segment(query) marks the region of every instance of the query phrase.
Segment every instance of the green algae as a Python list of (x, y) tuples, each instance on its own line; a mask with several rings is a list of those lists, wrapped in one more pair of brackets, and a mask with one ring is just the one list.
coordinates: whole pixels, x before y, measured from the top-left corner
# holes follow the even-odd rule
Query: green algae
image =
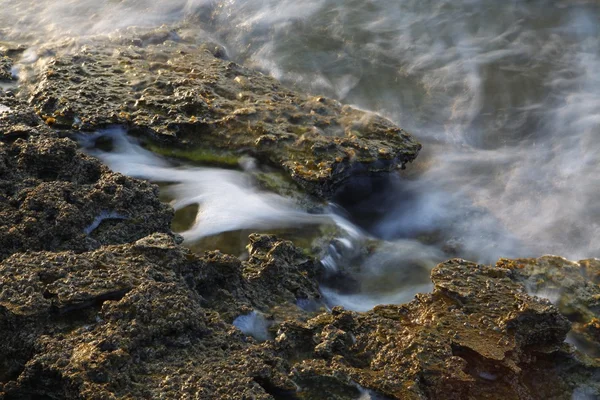
[(235, 168), (239, 166), (238, 161), (240, 158), (232, 153), (218, 150), (214, 150), (203, 148), (194, 148), (188, 149), (173, 147), (167, 147), (163, 145), (159, 145), (154, 143), (146, 143), (145, 146), (148, 150), (156, 154), (175, 159), (188, 161), (194, 164), (205, 166), (214, 166), (231, 168)]

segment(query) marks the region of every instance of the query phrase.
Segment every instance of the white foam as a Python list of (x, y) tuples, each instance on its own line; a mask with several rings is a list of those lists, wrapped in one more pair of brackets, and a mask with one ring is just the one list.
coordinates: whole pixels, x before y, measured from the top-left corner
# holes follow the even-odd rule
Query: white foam
[(270, 324), (262, 314), (256, 311), (252, 311), (250, 314), (238, 316), (232, 323), (232, 324), (245, 334), (251, 336), (260, 341), (264, 341), (269, 339), (270, 337), (268, 330)]
[(122, 220), (127, 218), (126, 216), (116, 212), (112, 212), (102, 211), (94, 220), (90, 225), (84, 228), (84, 233), (88, 235), (94, 231), (103, 221), (111, 219)]
[[(167, 182), (172, 183), (166, 190), (175, 199), (172, 204), (176, 210), (195, 204), (200, 205), (193, 226), (181, 234), (188, 241), (195, 241), (201, 238), (225, 232), (246, 229), (258, 229), (293, 227), (308, 224), (317, 224), (336, 223), (351, 236), (360, 235), (360, 230), (338, 216), (331, 214), (310, 214), (300, 208), (291, 200), (276, 194), (259, 190), (254, 184), (250, 175), (243, 172), (213, 168), (185, 167), (175, 167), (165, 160), (146, 150), (127, 137), (121, 128), (100, 132), (94, 135), (82, 136), (82, 142), (90, 153), (100, 158), (113, 169), (130, 176), (148, 179), (157, 182)], [(93, 142), (101, 135), (112, 137), (114, 150), (107, 152), (92, 148)]]
[(11, 112), (11, 108), (7, 106), (0, 104), (0, 113), (6, 113)]

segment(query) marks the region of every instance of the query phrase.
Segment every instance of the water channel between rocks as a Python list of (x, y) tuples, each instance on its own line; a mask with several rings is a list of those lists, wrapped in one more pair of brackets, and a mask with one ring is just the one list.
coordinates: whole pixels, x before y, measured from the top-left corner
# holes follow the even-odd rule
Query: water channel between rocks
[[(441, 369), (460, 372), (458, 390), (474, 383), (482, 393), (503, 383), (504, 377), (520, 376), (507, 384), (534, 393), (545, 368), (583, 368), (564, 378), (573, 399), (593, 398), (597, 386), (598, 325), (597, 266), (600, 248), (600, 3), (596, 0), (469, 1), (385, 0), (286, 0), (12, 1), (0, 0), (0, 95), (0, 115), (12, 129), (5, 137), (6, 159), (22, 174), (29, 139), (41, 159), (47, 147), (70, 151), (110, 175), (106, 168), (78, 151), (68, 137), (115, 172), (157, 183), (162, 201), (174, 207), (173, 236), (168, 233), (171, 209), (159, 201), (154, 185), (110, 173), (145, 186), (165, 222), (158, 235), (122, 242), (122, 252), (139, 251), (151, 258), (164, 249), (198, 270), (178, 272), (172, 286), (197, 303), (191, 323), (212, 319), (210, 307), (235, 300), (236, 283), (225, 282), (231, 277), (245, 279), (250, 294), (255, 264), (302, 263), (319, 270), (308, 297), (293, 295), (274, 307), (246, 302), (227, 308), (217, 331), (245, 348), (284, 344), (302, 330), (297, 354), (284, 354), (290, 386), (256, 374), (251, 386), (275, 398), (296, 399), (298, 364), (338, 363), (336, 372), (357, 361), (343, 386), (354, 399), (385, 399), (370, 390), (396, 360), (398, 371), (413, 362), (429, 374), (446, 377), (419, 357), (445, 354)], [(101, 209), (82, 216), (76, 234), (91, 241), (68, 256), (86, 272), (86, 257), (102, 257), (107, 247), (89, 238), (104, 228), (133, 221), (124, 210)], [(164, 288), (161, 273), (91, 301), (98, 310), (89, 331), (107, 326), (98, 316), (149, 281)], [(368, 346), (383, 346), (381, 353), (360, 352), (350, 357), (342, 352), (366, 338)], [(19, 380), (30, 363), (20, 354), (5, 381)], [(268, 233), (293, 242), (278, 242), (280, 254), (261, 253), (274, 238), (252, 234)], [(24, 250), (6, 252), (5, 268), (20, 268), (18, 257), (31, 255)], [(433, 345), (423, 352), (404, 339), (404, 332)], [(291, 292), (299, 287), (275, 274), (274, 285)], [(53, 305), (60, 295), (45, 289), (37, 300)], [(327, 321), (319, 345), (313, 346), (320, 317)], [(25, 183), (55, 188), (43, 175)], [(190, 337), (202, 341), (209, 328), (199, 326)], [(315, 360), (302, 360), (305, 344), (314, 348)], [(407, 383), (393, 375), (410, 393), (425, 382)], [(214, 261), (227, 272), (211, 281)], [(13, 280), (25, 287), (40, 276)], [(306, 313), (301, 326), (288, 315)], [(165, 316), (185, 319), (164, 305)], [(306, 369), (309, 391), (319, 392)], [(14, 290), (11, 301), (20, 302), (23, 290)], [(314, 376), (331, 378), (326, 368)], [(113, 344), (97, 345), (104, 354)], [(304, 280), (312, 269), (295, 274)], [(125, 257), (118, 268), (131, 268)], [(350, 332), (365, 329), (363, 338)], [(225, 344), (214, 348), (227, 355)], [(64, 268), (61, 255), (55, 268)]]
[[(501, 257), (521, 257), (557, 254), (573, 259), (598, 256), (600, 168), (598, 141), (600, 130), (600, 12), (597, 1), (559, 1), (499, 2), (487, 0), (463, 2), (383, 1), (378, 2), (318, 0), (303, 2), (269, 0), (261, 2), (151, 1), (141, 8), (137, 2), (79, 2), (60, 5), (56, 2), (4, 2), (1, 16), (3, 40), (27, 43), (20, 62), (12, 71), (16, 74), (44, 58), (44, 43), (63, 38), (106, 34), (135, 25), (149, 27), (186, 21), (185, 39), (221, 43), (230, 58), (263, 71), (303, 91), (328, 95), (347, 103), (382, 114), (414, 134), (425, 146), (418, 159), (406, 170), (383, 178), (355, 180), (333, 200), (343, 208), (331, 205), (312, 211), (256, 185), (256, 173), (264, 175), (263, 166), (239, 168), (237, 172), (178, 165), (154, 158), (151, 166), (135, 165), (130, 153), (99, 154), (112, 168), (160, 182), (178, 181), (164, 192), (180, 211), (174, 225), (198, 249), (217, 246), (241, 254), (247, 232), (273, 230), (308, 243), (317, 235), (333, 236), (342, 220), (344, 234), (322, 257), (331, 268), (366, 242), (376, 243), (358, 268), (363, 291), (352, 299), (331, 291), (329, 299), (355, 309), (366, 309), (379, 302), (403, 302), (428, 284), (427, 271), (437, 262), (452, 256), (490, 263)], [(197, 204), (202, 201), (201, 216), (196, 222)]]

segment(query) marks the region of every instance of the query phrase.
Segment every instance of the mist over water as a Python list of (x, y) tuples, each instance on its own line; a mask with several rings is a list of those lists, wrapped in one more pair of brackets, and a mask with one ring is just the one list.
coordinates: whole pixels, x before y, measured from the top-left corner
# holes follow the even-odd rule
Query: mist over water
[(423, 153), (402, 181), (398, 180), (386, 197), (388, 212), (372, 230), (385, 238), (402, 237), (408, 232), (443, 232), (450, 242), (459, 244), (459, 254), (477, 261), (491, 262), (497, 257), (535, 256), (550, 253), (576, 258), (598, 256), (600, 208), (595, 196), (599, 191), (600, 75), (600, 5), (596, 2), (399, 1), (358, 1), (340, 2), (322, 0), (298, 3), (290, 1), (228, 2), (228, 12), (217, 15), (235, 20), (241, 29), (221, 31), (233, 55), (288, 82), (382, 113), (413, 133), (426, 145)]
[[(459, 1), (389, 0), (307, 0), (302, 2), (287, 0), (64, 1), (51, 0), (42, 2), (0, 0), (0, 41), (21, 41), (32, 49), (24, 53), (23, 64), (44, 56), (43, 43), (76, 36), (83, 42), (88, 35), (111, 34), (131, 26), (149, 27), (180, 22), (200, 39), (217, 41), (226, 47), (229, 57), (268, 73), (304, 91), (331, 96), (348, 103), (383, 114), (411, 132), (425, 145), (422, 154), (406, 171), (389, 177), (384, 189), (350, 206), (350, 217), (375, 236), (387, 240), (386, 260), (376, 260), (382, 266), (393, 264), (409, 270), (414, 258), (428, 267), (452, 254), (476, 261), (492, 262), (499, 257), (518, 257), (556, 254), (573, 259), (600, 256), (600, 201), (600, 73), (600, 4), (596, 1), (518, 1), (472, 0)], [(251, 192), (237, 193), (264, 213), (250, 221), (239, 215), (210, 183), (215, 179), (245, 187), (235, 171), (207, 172), (204, 183), (180, 170), (180, 181), (194, 181), (213, 194), (215, 215), (211, 222), (199, 223), (185, 235), (190, 238), (224, 229), (225, 220), (253, 228), (270, 225), (270, 201), (275, 201), (292, 225), (314, 217), (298, 211), (283, 198), (254, 198)], [(131, 170), (124, 163), (120, 170), (155, 179), (158, 171), (172, 177), (172, 167), (157, 163), (151, 174), (129, 159)], [(182, 185), (174, 189), (182, 200), (194, 198)], [(369, 276), (393, 270), (383, 267)]]

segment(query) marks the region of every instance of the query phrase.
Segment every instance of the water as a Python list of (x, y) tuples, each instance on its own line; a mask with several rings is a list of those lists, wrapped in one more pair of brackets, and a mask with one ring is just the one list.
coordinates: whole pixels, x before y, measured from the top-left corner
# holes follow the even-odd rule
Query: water
[[(415, 279), (408, 288), (418, 288), (427, 281), (421, 277), (436, 261), (452, 255), (490, 263), (499, 257), (518, 257), (556, 254), (573, 259), (600, 256), (597, 244), (600, 237), (600, 140), (600, 4), (596, 1), (523, 1), (469, 0), (460, 1), (388, 0), (335, 0), (185, 1), (12, 1), (0, 0), (0, 42), (14, 39), (31, 47), (22, 62), (33, 62), (44, 55), (44, 43), (76, 36), (85, 42), (88, 35), (113, 34), (132, 25), (149, 26), (186, 21), (199, 39), (223, 43), (230, 57), (271, 74), (285, 82), (316, 94), (323, 94), (387, 116), (425, 143), (423, 153), (405, 172), (380, 183), (372, 197), (346, 204), (350, 219), (373, 236), (387, 241), (382, 251), (366, 262), (361, 279), (383, 282), (380, 276), (409, 276)], [(241, 218), (240, 227), (269, 228), (270, 203), (250, 189), (242, 193), (258, 211), (249, 221), (229, 206), (222, 192), (210, 191), (215, 206), (213, 223), (198, 224), (185, 235), (191, 240), (198, 237), (195, 230), (216, 233), (225, 223)], [(374, 302), (403, 300), (412, 291), (383, 287), (379, 292), (367, 284), (362, 297), (335, 298), (354, 308), (365, 308)], [(291, 225), (314, 218), (279, 197), (275, 202)], [(206, 182), (193, 182), (203, 194), (212, 179), (232, 179), (245, 189), (234, 172), (206, 172)], [(175, 195), (191, 199), (195, 194), (185, 192), (192, 186), (180, 186)], [(169, 177), (172, 167), (166, 165), (164, 172)]]
[[(188, 166), (178, 166), (145, 149), (134, 139), (126, 136), (126, 132), (118, 127), (91, 134), (83, 134), (79, 136), (81, 145), (90, 154), (99, 158), (115, 171), (131, 176), (164, 183), (163, 190), (174, 200), (170, 203), (177, 212), (191, 205), (198, 205), (193, 222), (189, 228), (180, 234), (190, 243), (205, 237), (232, 231), (247, 229), (261, 230), (303, 225), (337, 224), (341, 231), (353, 239), (361, 236), (360, 230), (342, 218), (332, 213), (312, 214), (303, 210), (291, 200), (276, 194), (259, 189), (249, 172)], [(110, 142), (110, 150), (103, 150), (97, 143), (99, 138)]]

